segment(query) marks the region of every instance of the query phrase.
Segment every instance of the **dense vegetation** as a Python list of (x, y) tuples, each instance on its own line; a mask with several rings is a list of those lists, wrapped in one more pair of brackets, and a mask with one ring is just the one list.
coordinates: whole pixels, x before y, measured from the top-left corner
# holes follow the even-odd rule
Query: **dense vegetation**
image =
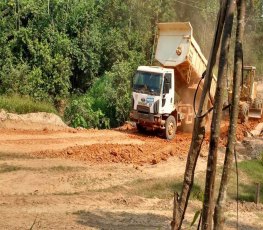
[[(196, 39), (207, 57), (213, 34), (213, 30), (218, 4), (216, 0), (187, 1), (155, 0), (147, 1), (133, 0), (3, 0), (0, 3), (0, 95), (10, 95), (14, 94), (31, 97), (34, 101), (48, 101), (59, 107), (66, 102), (67, 106), (65, 116), (73, 126), (96, 127), (102, 127), (117, 126), (127, 119), (130, 107), (130, 82), (137, 65), (150, 64), (152, 60), (154, 39), (156, 30), (156, 22), (171, 21), (191, 21)], [(263, 46), (262, 42), (263, 34), (263, 23), (260, 2), (255, 0), (248, 4), (248, 11), (247, 32), (244, 58), (247, 63), (256, 65), (259, 73), (263, 74)]]

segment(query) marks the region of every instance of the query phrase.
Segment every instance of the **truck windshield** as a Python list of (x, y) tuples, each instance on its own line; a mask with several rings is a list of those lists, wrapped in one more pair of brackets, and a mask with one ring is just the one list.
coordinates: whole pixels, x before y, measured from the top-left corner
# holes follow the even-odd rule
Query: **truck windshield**
[(162, 84), (162, 74), (160, 73), (145, 72), (141, 71), (137, 71), (137, 72), (134, 77), (133, 82), (133, 90), (136, 92), (146, 93), (154, 95), (160, 95)]

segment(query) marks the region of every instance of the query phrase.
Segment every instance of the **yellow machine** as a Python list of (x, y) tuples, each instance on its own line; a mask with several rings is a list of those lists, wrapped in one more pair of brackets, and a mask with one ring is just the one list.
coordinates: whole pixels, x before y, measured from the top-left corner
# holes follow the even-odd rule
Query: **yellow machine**
[(257, 88), (257, 82), (255, 82), (255, 76), (256, 68), (253, 66), (244, 66), (243, 69), (243, 83), (241, 88), (240, 101), (240, 106), (239, 117), (241, 120), (241, 122), (245, 122), (250, 118), (255, 118), (259, 119), (262, 117), (263, 107), (263, 103), (262, 99), (258, 93)]

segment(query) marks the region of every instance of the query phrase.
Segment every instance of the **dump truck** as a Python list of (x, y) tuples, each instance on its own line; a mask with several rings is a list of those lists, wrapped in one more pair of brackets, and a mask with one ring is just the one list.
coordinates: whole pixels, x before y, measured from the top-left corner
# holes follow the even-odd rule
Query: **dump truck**
[(243, 76), (241, 90), (240, 94), (239, 111), (239, 117), (241, 122), (244, 123), (250, 118), (259, 119), (262, 117), (263, 111), (263, 100), (262, 95), (260, 95), (257, 88), (258, 84), (255, 80), (256, 74), (256, 67), (254, 66), (248, 66), (248, 65), (243, 67)]
[[(193, 36), (193, 30), (190, 22), (174, 22), (170, 23), (158, 23), (157, 45), (155, 53), (155, 61), (159, 64), (155, 66), (139, 66), (133, 79), (132, 108), (130, 115), (130, 119), (136, 122), (137, 129), (141, 132), (148, 128), (153, 129), (159, 129), (164, 131), (165, 137), (169, 140), (174, 138), (178, 126), (186, 127), (192, 125), (195, 117), (193, 100), (198, 84), (202, 90), (203, 85), (202, 75), (206, 69), (207, 65), (207, 61)], [(213, 76), (210, 92), (210, 104), (212, 104), (216, 88), (216, 78)], [(197, 106), (201, 94), (201, 90), (197, 90)]]

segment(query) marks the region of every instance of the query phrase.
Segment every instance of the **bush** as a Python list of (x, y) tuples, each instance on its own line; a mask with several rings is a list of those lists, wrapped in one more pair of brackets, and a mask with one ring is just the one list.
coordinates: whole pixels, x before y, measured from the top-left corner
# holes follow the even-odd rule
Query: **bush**
[(93, 98), (92, 98), (87, 95), (86, 95), (72, 100), (70, 104), (66, 109), (65, 112), (65, 119), (68, 120), (73, 127), (96, 128), (109, 128), (109, 119), (105, 118), (104, 114), (100, 109), (96, 110), (93, 109), (94, 102)]
[[(116, 62), (110, 71), (105, 73), (105, 75), (95, 81), (89, 91), (84, 96), (76, 98), (72, 101), (66, 110), (65, 119), (69, 121), (73, 127), (80, 126), (87, 128), (95, 127), (98, 128), (106, 128), (119, 126), (127, 120), (131, 106), (131, 77), (138, 64), (139, 60), (133, 60), (131, 57), (130, 61)], [(140, 55), (131, 55), (137, 57)]]

